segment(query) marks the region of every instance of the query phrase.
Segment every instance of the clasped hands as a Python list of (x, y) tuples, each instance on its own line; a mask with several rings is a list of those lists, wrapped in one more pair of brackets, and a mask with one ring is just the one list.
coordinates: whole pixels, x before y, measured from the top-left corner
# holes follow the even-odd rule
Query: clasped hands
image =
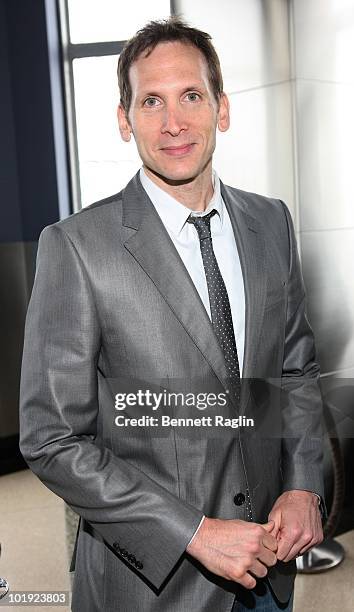
[(322, 526), (317, 496), (310, 492), (301, 490), (285, 491), (276, 501), (268, 517), (268, 523), (261, 524), (239, 520), (226, 520), (205, 518), (195, 537), (187, 548), (187, 552), (199, 561), (208, 569), (214, 573), (227, 579), (237, 582), (246, 588), (251, 589), (256, 586), (256, 578), (266, 577), (269, 568), (275, 565), (278, 560), (286, 562), (305, 552), (323, 540)]

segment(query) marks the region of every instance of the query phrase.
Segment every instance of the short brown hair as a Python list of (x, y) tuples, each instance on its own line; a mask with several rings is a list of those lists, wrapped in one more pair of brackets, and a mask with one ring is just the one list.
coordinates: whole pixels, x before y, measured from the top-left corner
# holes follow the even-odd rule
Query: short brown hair
[(208, 66), (210, 83), (216, 100), (218, 101), (223, 91), (223, 82), (219, 59), (211, 40), (211, 36), (207, 33), (195, 28), (191, 27), (178, 17), (171, 17), (169, 19), (149, 22), (132, 37), (126, 44), (119, 58), (117, 71), (120, 94), (120, 102), (126, 112), (128, 112), (130, 108), (132, 96), (132, 91), (129, 76), (129, 71), (131, 66), (145, 50), (146, 52), (145, 58), (150, 54), (159, 43), (177, 41), (194, 46), (201, 51), (204, 56)]

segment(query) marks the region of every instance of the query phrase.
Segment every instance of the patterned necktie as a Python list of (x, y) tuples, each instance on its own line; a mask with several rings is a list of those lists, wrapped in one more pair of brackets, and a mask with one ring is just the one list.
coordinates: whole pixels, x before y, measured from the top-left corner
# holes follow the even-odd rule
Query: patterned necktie
[(210, 304), (212, 324), (216, 335), (223, 352), (230, 379), (230, 386), (235, 394), (237, 406), (239, 405), (240, 397), (240, 373), (230, 305), (226, 287), (217, 262), (213, 248), (210, 227), (210, 218), (218, 212), (214, 209), (205, 216), (190, 216), (187, 221), (195, 226), (199, 237), (201, 253), (206, 277)]

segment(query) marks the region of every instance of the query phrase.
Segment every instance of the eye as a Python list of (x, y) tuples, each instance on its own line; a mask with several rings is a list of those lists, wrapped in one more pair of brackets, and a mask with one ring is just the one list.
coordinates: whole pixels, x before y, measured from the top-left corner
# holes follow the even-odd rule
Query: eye
[(186, 96), (186, 97), (189, 101), (194, 102), (198, 101), (200, 99), (200, 95), (198, 93), (194, 92), (188, 92)]
[(144, 102), (144, 106), (150, 107), (151, 108), (157, 106), (159, 103), (158, 99), (153, 97), (148, 97)]

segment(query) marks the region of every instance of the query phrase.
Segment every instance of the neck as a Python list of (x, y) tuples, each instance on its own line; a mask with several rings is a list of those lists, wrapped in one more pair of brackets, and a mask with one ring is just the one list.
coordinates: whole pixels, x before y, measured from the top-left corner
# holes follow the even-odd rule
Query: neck
[(143, 167), (146, 174), (155, 184), (183, 205), (196, 212), (203, 212), (207, 207), (213, 195), (212, 174), (211, 163), (201, 174), (194, 178), (187, 180), (176, 181), (167, 179), (161, 175), (155, 173), (150, 169), (144, 165)]

